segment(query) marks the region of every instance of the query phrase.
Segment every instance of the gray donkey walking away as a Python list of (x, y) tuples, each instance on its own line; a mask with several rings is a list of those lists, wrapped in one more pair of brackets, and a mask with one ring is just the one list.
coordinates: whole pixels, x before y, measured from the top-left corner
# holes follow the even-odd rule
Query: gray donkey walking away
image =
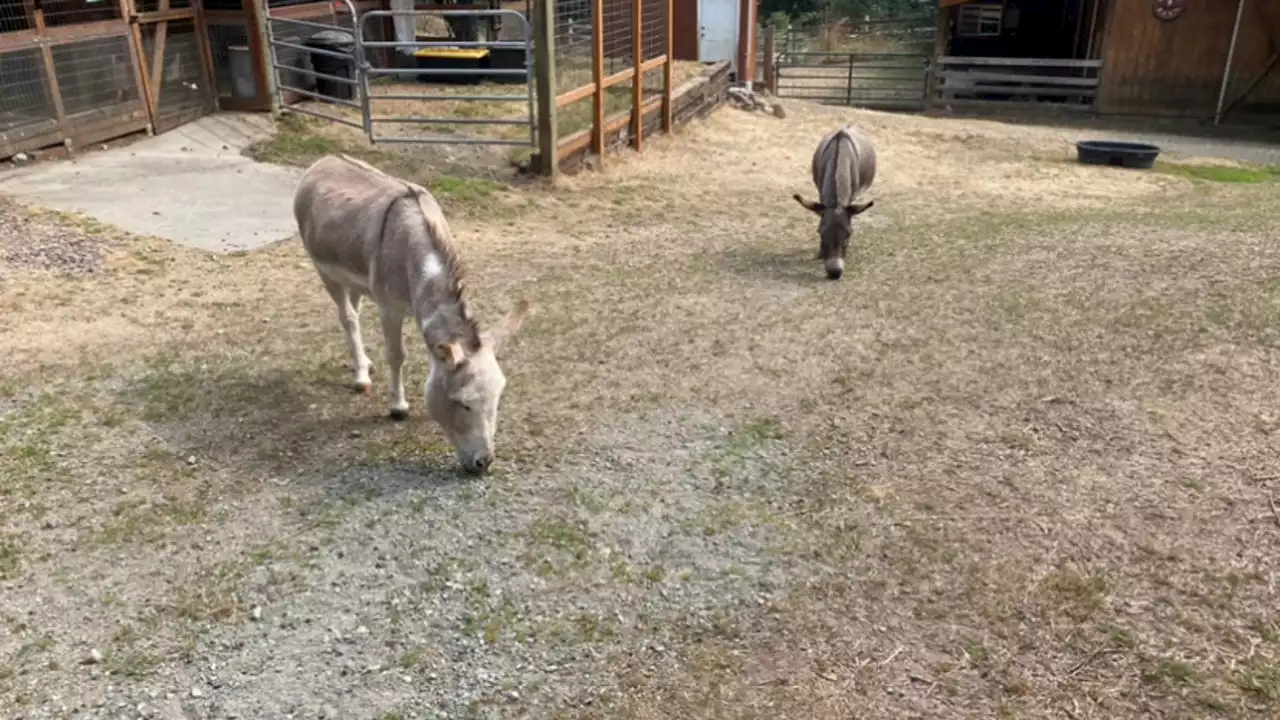
[(820, 216), (819, 233), (821, 239), (819, 257), (823, 261), (828, 279), (836, 280), (842, 277), (845, 257), (852, 232), (852, 218), (872, 207), (875, 201), (859, 203), (854, 200), (872, 185), (876, 172), (876, 157), (871, 138), (861, 129), (851, 125), (832, 132), (823, 138), (814, 154), (812, 161), (813, 181), (819, 193), (819, 202), (807, 202), (799, 193), (793, 196), (801, 205)]
[(355, 387), (361, 391), (369, 390), (371, 363), (363, 348), (358, 313), (362, 298), (368, 296), (377, 304), (386, 346), (391, 417), (401, 420), (409, 414), (401, 373), (405, 354), (402, 334), (404, 317), (412, 314), (429, 350), (430, 372), (424, 388), (429, 415), (444, 428), (464, 469), (483, 474), (493, 462), (498, 408), (507, 381), (497, 361), (497, 354), (531, 311), (524, 300), (492, 331), (483, 332), (466, 302), (462, 271), (449, 226), (439, 205), (426, 189), (386, 174), (368, 164), (346, 156), (329, 155), (315, 162), (304, 174), (295, 195), (294, 211), (304, 246), (337, 308), (355, 369)]

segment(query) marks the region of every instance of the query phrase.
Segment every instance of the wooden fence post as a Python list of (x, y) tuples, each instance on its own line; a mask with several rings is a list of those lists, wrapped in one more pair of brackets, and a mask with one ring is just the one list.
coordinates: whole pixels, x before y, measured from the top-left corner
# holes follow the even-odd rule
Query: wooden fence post
[(634, 146), (636, 153), (642, 151), (643, 141), (643, 73), (641, 69), (644, 61), (643, 34), (643, 0), (632, 0), (633, 10), (632, 27), (633, 65), (634, 73), (632, 91), (632, 130)]
[(664, 24), (666, 61), (664, 64), (662, 118), (663, 133), (672, 134), (674, 127), (673, 111), (674, 75), (674, 41), (673, 32), (674, 24), (673, 17), (675, 0), (666, 0), (666, 20)]
[(605, 152), (605, 119), (606, 99), (604, 83), (605, 74), (604, 37), (604, 0), (593, 0), (593, 7), (591, 19), (591, 26), (593, 49), (592, 74), (594, 87), (593, 96), (592, 149), (602, 168)]
[(765, 90), (770, 94), (777, 95), (777, 89), (775, 63), (776, 55), (776, 28), (772, 23), (765, 27), (765, 34), (763, 46), (763, 82)]
[(539, 173), (554, 179), (558, 176), (557, 98), (556, 93), (555, 60), (555, 0), (539, 0), (535, 9), (535, 74), (537, 109), (538, 162), (537, 167)]

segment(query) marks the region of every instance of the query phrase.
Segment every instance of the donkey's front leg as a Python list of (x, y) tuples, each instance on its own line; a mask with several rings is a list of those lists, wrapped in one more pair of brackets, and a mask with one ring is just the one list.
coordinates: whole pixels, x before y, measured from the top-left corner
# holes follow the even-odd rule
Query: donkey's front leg
[(361, 392), (367, 392), (371, 386), (370, 373), (372, 365), (364, 350), (359, 320), (359, 309), (361, 302), (361, 295), (350, 292), (346, 287), (322, 274), (321, 278), (325, 287), (337, 306), (339, 320), (347, 339), (349, 353), (355, 366), (355, 388)]
[(402, 332), (404, 315), (394, 309), (380, 308), (380, 312), (386, 350), (388, 373), (387, 377), (390, 400), (390, 415), (392, 419), (403, 420), (407, 418), (409, 408), (405, 395), (402, 374), (402, 368), (405, 357)]

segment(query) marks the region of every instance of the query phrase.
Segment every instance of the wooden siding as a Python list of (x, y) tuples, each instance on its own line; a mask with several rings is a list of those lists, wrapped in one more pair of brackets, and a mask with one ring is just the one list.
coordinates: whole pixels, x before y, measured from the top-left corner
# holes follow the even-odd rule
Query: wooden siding
[(699, 3), (695, 0), (677, 0), (674, 4), (673, 32), (674, 52), (674, 59), (688, 61), (697, 61), (699, 52)]
[[(1105, 62), (1097, 103), (1101, 111), (1112, 113), (1174, 115), (1205, 118), (1214, 116), (1236, 11), (1236, 0), (1188, 0), (1185, 12), (1176, 20), (1165, 22), (1154, 17), (1150, 0), (1116, 0), (1112, 5), (1101, 55)], [(1280, 0), (1246, 0), (1232, 71), (1233, 80), (1227, 94), (1228, 103), (1246, 89), (1265, 68), (1277, 48), (1277, 26), (1273, 19), (1280, 19)], [(1241, 103), (1240, 109), (1257, 109), (1280, 104), (1280, 77), (1272, 76), (1259, 83)]]

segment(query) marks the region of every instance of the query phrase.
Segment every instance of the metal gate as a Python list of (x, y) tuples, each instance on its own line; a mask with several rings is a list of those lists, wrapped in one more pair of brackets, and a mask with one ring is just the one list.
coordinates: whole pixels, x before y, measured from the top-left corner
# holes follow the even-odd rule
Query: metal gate
[[(533, 30), (525, 14), (515, 10), (371, 10), (360, 13), (351, 0), (338, 0), (329, 23), (289, 17), (287, 12), (267, 8), (266, 19), (279, 104), (282, 109), (360, 128), (372, 143), (409, 143), (536, 146), (536, 114), (534, 109)], [(458, 21), (473, 22), (488, 29), (484, 39), (468, 41), (418, 35), (421, 23), (436, 18), (451, 27)], [(413, 40), (397, 40), (396, 25), (403, 23), (402, 32), (412, 27)], [(311, 34), (306, 38), (281, 33), (286, 28), (299, 28)], [(489, 87), (520, 87), (520, 91), (493, 90)]]
[(776, 72), (778, 97), (809, 100), (817, 102), (881, 109), (922, 109), (925, 105), (930, 71), (933, 59), (936, 16), (925, 14), (903, 18), (857, 20), (841, 25), (828, 25), (813, 31), (790, 27), (786, 33)]

